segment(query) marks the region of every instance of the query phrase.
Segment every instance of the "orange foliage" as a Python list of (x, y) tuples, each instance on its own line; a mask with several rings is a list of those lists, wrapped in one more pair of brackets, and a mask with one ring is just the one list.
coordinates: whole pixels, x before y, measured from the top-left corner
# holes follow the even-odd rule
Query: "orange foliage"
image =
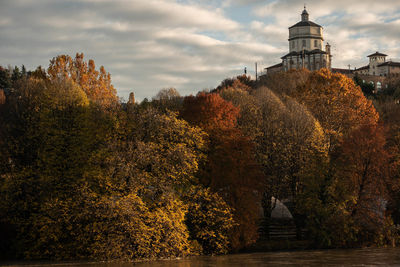
[(366, 99), (363, 94), (360, 87), (354, 84), (353, 80), (341, 74), (332, 73), (326, 69), (323, 69), (310, 73), (305, 82), (298, 86), (298, 90), (292, 92), (295, 98), (306, 106), (319, 121), (328, 134), (336, 138), (346, 135), (350, 131), (363, 125), (373, 125), (378, 122), (379, 116), (370, 100)]
[(237, 89), (245, 91), (251, 91), (255, 84), (253, 80), (251, 80), (251, 77), (244, 74), (240, 75), (235, 78), (229, 78), (222, 81), (220, 85), (216, 88), (216, 91), (220, 91), (229, 88)]
[(3, 90), (1, 88), (0, 91), (0, 104), (4, 104), (6, 102), (6, 98)]
[(244, 137), (240, 131), (236, 128), (237, 120), (239, 113), (239, 108), (221, 98), (218, 94), (209, 94), (201, 93), (196, 97), (191, 96), (185, 98), (183, 116), (187, 120), (201, 127), (210, 135), (210, 146), (208, 154), (208, 161), (201, 174), (201, 180), (204, 185), (209, 186), (216, 192), (220, 193), (223, 198), (234, 208), (234, 219), (240, 225), (232, 232), (231, 243), (233, 249), (239, 249), (256, 241), (257, 235), (257, 223), (259, 207), (256, 203), (260, 203), (258, 191), (260, 187), (259, 180), (260, 175), (254, 157), (254, 149), (253, 145), (248, 138)]
[(73, 59), (67, 55), (61, 55), (50, 60), (50, 65), (47, 71), (51, 80), (67, 79), (71, 79), (81, 86), (91, 101), (98, 103), (103, 106), (110, 106), (116, 103), (117, 100), (116, 91), (111, 82), (111, 75), (105, 70), (103, 66), (100, 67), (99, 71), (96, 70), (94, 61), (90, 59), (87, 64), (83, 59), (84, 55), (77, 53), (75, 59)]
[(215, 129), (221, 130), (232, 129), (236, 126), (238, 116), (240, 110), (231, 103), (226, 101), (217, 94), (208, 94), (201, 92), (196, 97), (192, 96), (186, 97), (184, 101), (184, 118), (190, 122), (194, 124), (199, 126), (207, 131)]
[(344, 195), (340, 194), (337, 197), (350, 200), (349, 212), (352, 216), (356, 216), (358, 221), (366, 226), (371, 227), (378, 224), (384, 219), (383, 212), (383, 205), (385, 178), (387, 177), (389, 169), (389, 155), (385, 148), (386, 140), (383, 127), (375, 124), (363, 125), (351, 132), (348, 137), (341, 142), (341, 146), (339, 160), (341, 168), (339, 168), (338, 172), (340, 187), (345, 188)]

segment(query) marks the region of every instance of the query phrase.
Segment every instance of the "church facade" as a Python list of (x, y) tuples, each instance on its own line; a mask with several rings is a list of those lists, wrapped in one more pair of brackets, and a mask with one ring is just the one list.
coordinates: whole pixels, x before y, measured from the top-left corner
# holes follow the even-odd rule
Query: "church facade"
[(293, 69), (300, 69), (305, 68), (311, 70), (318, 70), (322, 68), (326, 68), (331, 69), (331, 62), (332, 56), (330, 52), (330, 46), (327, 42), (324, 49), (323, 27), (309, 20), (309, 15), (305, 7), (301, 15), (301, 21), (290, 27), (289, 28), (289, 53), (281, 57), (282, 61), (281, 63), (265, 68), (266, 74)]

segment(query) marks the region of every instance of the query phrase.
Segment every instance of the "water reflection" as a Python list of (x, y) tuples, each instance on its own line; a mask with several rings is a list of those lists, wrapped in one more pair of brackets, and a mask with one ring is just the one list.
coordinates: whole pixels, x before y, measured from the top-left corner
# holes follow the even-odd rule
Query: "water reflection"
[[(367, 249), (335, 250), (293, 251), (295, 252), (276, 252), (258, 253), (240, 254), (210, 257), (206, 256), (192, 258), (188, 259), (172, 260), (164, 260), (147, 262), (133, 263), (69, 263), (45, 264), (45, 266), (65, 266), (88, 267), (126, 267), (130, 266), (149, 267), (201, 267), (224, 266), (222, 267), (249, 266), (400, 266), (400, 248), (369, 248)], [(22, 266), (43, 266), (43, 264), (25, 264)], [(17, 266), (15, 263), (8, 266)]]
[(223, 266), (311, 266), (373, 266), (400, 266), (400, 249), (360, 249), (356, 250), (331, 250), (309, 251), (283, 252), (256, 253), (248, 254), (241, 254), (213, 257), (200, 257), (195, 259), (175, 261), (162, 261), (143, 263), (136, 265), (143, 267), (159, 267), (163, 266), (170, 267), (174, 266), (181, 267), (200, 267)]

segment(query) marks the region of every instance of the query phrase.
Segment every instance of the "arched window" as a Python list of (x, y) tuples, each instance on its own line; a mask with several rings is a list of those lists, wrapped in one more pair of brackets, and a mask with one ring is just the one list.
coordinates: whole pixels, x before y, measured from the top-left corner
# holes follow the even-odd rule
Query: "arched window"
[(318, 41), (316, 40), (314, 40), (314, 47), (317, 47), (318, 45)]

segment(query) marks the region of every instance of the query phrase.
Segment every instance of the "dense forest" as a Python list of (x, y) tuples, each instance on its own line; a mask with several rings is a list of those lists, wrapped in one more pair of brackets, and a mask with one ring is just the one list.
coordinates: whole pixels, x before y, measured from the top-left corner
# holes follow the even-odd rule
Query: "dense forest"
[(136, 103), (132, 94), (127, 103), (118, 98), (109, 73), (102, 66), (97, 70), (93, 60), (85, 61), (82, 53), (73, 58), (65, 55), (53, 57), (47, 70), (39, 67), (34, 71), (0, 66), (0, 258), (15, 259), (66, 259), (127, 260), (236, 252), (252, 245), (259, 239), (260, 217), (270, 218), (273, 205), (271, 198), (290, 200), (290, 209), (296, 227), (315, 248), (335, 248), (396, 245), (400, 243), (400, 188), (399, 171), (400, 149), (400, 78), (393, 79), (384, 91), (374, 94), (368, 88), (345, 76), (325, 69), (312, 72), (305, 70), (284, 72), (262, 77), (257, 82), (244, 75), (224, 80), (216, 89), (184, 97), (173, 88), (163, 89), (151, 99)]

